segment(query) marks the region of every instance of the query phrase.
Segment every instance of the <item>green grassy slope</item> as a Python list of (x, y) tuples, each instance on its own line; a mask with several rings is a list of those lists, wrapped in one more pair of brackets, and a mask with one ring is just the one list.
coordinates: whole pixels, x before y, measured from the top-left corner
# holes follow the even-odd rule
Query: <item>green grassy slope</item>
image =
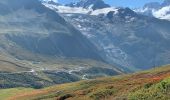
[(5, 100), (10, 97), (13, 96), (24, 93), (24, 92), (28, 92), (34, 90), (30, 88), (31, 89), (25, 88), (13, 88), (11, 89), (0, 89), (0, 98), (1, 100)]
[(113, 77), (103, 78), (92, 80), (87, 80), (74, 83), (71, 83), (54, 86), (42, 89), (36, 90), (32, 90), (31, 92), (27, 92), (23, 94), (19, 94), (11, 96), (10, 98), (5, 98), (8, 100), (66, 100), (64, 99), (71, 100), (128, 100), (169, 100), (170, 98), (169, 94), (170, 90), (170, 65), (166, 65), (168, 66), (165, 66), (147, 71), (132, 74), (128, 75), (122, 75)]

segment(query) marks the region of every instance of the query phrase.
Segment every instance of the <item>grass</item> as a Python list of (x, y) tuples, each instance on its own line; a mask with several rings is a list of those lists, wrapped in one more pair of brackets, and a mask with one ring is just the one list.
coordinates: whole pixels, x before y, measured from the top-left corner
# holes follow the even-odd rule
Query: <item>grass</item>
[(101, 78), (92, 80), (81, 81), (77, 82), (58, 85), (42, 89), (33, 90), (29, 92), (27, 92), (23, 94), (13, 96), (12, 95), (10, 100), (61, 100), (67, 99), (72, 100), (122, 100), (124, 99), (127, 100), (168, 100), (170, 99), (169, 95), (170, 91), (170, 65), (147, 71), (132, 74), (116, 76), (114, 77)]
[(12, 88), (10, 89), (0, 89), (0, 100), (5, 100), (13, 96), (24, 93), (24, 92), (28, 92), (34, 90), (30, 88)]
[(168, 79), (165, 79), (160, 82), (156, 84), (151, 85), (148, 87), (144, 87), (136, 91), (131, 93), (130, 95), (129, 93), (129, 99), (132, 100), (169, 100), (170, 98), (170, 78), (166, 78)]

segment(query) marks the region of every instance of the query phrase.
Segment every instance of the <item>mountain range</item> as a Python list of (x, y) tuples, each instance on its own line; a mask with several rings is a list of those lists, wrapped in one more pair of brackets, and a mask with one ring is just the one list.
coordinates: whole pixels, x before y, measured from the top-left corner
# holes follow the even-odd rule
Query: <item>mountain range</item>
[[(103, 0), (82, 0), (64, 5), (52, 1), (24, 0), (1, 0), (0, 3), (0, 74), (0, 88), (28, 87), (35, 88), (41, 88), (52, 85), (78, 81), (81, 80), (86, 80), (122, 74), (144, 70), (170, 63), (170, 21), (166, 20), (162, 20), (162, 18), (156, 18), (151, 14), (147, 15), (136, 10), (135, 11), (129, 8), (117, 7), (112, 7), (104, 2)], [(161, 6), (158, 10), (168, 5), (168, 1), (165, 1)], [(152, 3), (151, 7), (157, 7), (158, 3)]]
[(71, 24), (64, 19), (64, 18), (54, 11), (44, 6), (40, 1), (36, 0), (0, 0), (0, 31), (1, 29), (0, 36), (0, 79), (4, 82), (0, 82), (0, 88), (8, 88), (21, 86), (26, 87), (42, 87), (61, 83), (70, 82), (76, 81), (84, 79), (88, 79), (105, 76), (115, 75), (123, 73), (120, 69), (114, 66), (109, 64), (104, 60), (100, 54), (100, 52), (94, 44), (88, 39), (78, 30)]
[[(109, 63), (118, 66), (123, 70), (133, 71), (146, 69), (165, 64), (168, 64), (170, 61), (169, 56), (170, 58), (169, 52), (170, 50), (169, 45), (170, 39), (169, 30), (168, 26), (170, 26), (170, 22), (165, 20), (158, 19), (153, 17), (143, 15), (133, 11), (129, 8), (116, 7), (112, 7), (108, 6), (104, 7), (105, 3), (101, 0), (97, 2), (89, 0), (81, 0), (80, 2), (63, 5), (59, 5), (44, 3), (45, 6), (57, 12), (76, 28), (94, 44), (100, 51), (101, 56)], [(90, 6), (96, 4), (101, 1), (100, 7), (102, 3), (103, 7), (101, 8), (93, 8)], [(83, 5), (77, 5), (81, 3)], [(155, 4), (152, 4), (154, 8)]]

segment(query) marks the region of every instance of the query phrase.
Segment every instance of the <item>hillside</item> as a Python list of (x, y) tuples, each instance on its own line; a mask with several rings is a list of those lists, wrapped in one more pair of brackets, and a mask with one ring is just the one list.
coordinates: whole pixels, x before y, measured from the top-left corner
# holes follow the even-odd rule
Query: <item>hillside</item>
[(118, 68), (108, 64), (104, 60), (101, 56), (99, 51), (96, 46), (89, 41), (82, 33), (64, 19), (64, 18), (54, 11), (46, 7), (38, 0), (0, 0), (0, 88), (4, 88), (25, 87), (39, 88), (47, 86), (69, 82), (73, 82), (78, 81), (84, 79), (90, 79), (98, 77), (107, 76), (117, 75), (123, 73)]
[(36, 0), (19, 0), (21, 1), (15, 0), (1, 0), (0, 5), (3, 6), (3, 9), (0, 9), (0, 12), (6, 12), (1, 14), (0, 15), (0, 31), (1, 29), (0, 36), (0, 50), (3, 50), (7, 52), (11, 55), (19, 59), (26, 60), (31, 60), (35, 61), (35, 59), (38, 60), (33, 56), (35, 55), (39, 55), (53, 57), (66, 57), (70, 58), (74, 57), (81, 58), (92, 59), (100, 61), (103, 61), (98, 52), (97, 48), (86, 38), (76, 29), (70, 24), (64, 20), (61, 16), (54, 11), (51, 10), (42, 5), (40, 1)]
[(4, 56), (6, 55), (0, 55), (0, 88), (8, 88), (21, 87), (25, 87), (40, 88), (49, 86), (57, 84), (72, 82), (78, 81), (84, 79), (93, 79), (97, 77), (111, 76), (120, 74), (122, 73), (120, 70), (113, 66), (111, 66), (107, 64), (93, 60), (83, 59), (63, 59), (59, 58), (57, 59), (47, 58), (42, 60), (45, 62), (35, 62), (24, 60), (19, 60), (9, 56), (10, 55)]
[(162, 67), (150, 70), (132, 74), (119, 76), (104, 78), (97, 79), (93, 80), (86, 80), (74, 83), (71, 83), (54, 86), (38, 90), (28, 89), (29, 91), (28, 92), (23, 88), (10, 89), (0, 90), (0, 94), (2, 94), (6, 92), (10, 95), (4, 95), (1, 97), (5, 100), (57, 100), (66, 100), (64, 99), (73, 100), (127, 100), (125, 99), (134, 100), (168, 100), (170, 99), (169, 95), (170, 89), (170, 65), (166, 65), (168, 66), (162, 66)]

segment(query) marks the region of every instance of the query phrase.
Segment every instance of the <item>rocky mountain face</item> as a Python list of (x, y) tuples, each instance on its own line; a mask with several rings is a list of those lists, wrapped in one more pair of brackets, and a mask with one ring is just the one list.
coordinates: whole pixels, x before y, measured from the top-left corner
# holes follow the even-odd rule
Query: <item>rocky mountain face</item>
[(42, 3), (46, 3), (58, 6), (61, 5), (61, 4), (52, 0), (38, 0), (42, 2)]
[(153, 2), (146, 4), (145, 5), (143, 8), (135, 9), (135, 10), (137, 13), (149, 16), (154, 17), (161, 19), (170, 20), (170, 0), (164, 0), (164, 2), (163, 3)]
[[(169, 44), (170, 40), (170, 29), (167, 27), (170, 26), (170, 22), (161, 20), (151, 17), (144, 16), (137, 13), (128, 8), (115, 8), (111, 7), (109, 8), (105, 8), (93, 10), (92, 13), (81, 13), (83, 12), (75, 13), (70, 13), (72, 12), (66, 13), (60, 13), (67, 21), (73, 25), (82, 32), (83, 35), (85, 36), (99, 49), (102, 56), (105, 60), (111, 64), (116, 65), (125, 70), (134, 71), (138, 70), (151, 68), (155, 66), (166, 64), (170, 63), (170, 54), (169, 56), (170, 46)], [(58, 10), (54, 9), (52, 9), (56, 11)], [(59, 9), (58, 7), (55, 8)], [(94, 13), (96, 14), (91, 14)]]
[[(106, 63), (119, 66), (122, 70), (127, 71), (134, 71), (146, 69), (156, 66), (170, 63), (169, 47), (170, 37), (169, 28), (170, 22), (165, 20), (161, 20), (151, 17), (144, 16), (137, 13), (128, 8), (121, 8), (111, 7), (105, 3), (101, 0), (83, 0), (76, 2), (77, 6), (73, 7), (69, 5), (62, 6), (57, 3), (53, 2), (43, 2), (43, 6), (40, 1), (32, 0), (22, 0), (18, 4), (18, 0), (1, 0), (0, 3), (2, 9), (0, 9), (1, 14), (0, 21), (0, 29), (2, 30), (0, 34), (0, 51), (4, 53), (4, 52), (20, 60), (35, 60), (35, 55), (52, 58), (68, 58), (87, 59), (91, 59)], [(152, 4), (152, 7), (154, 7), (159, 4)], [(95, 5), (96, 8), (90, 7), (90, 5)], [(96, 68), (98, 66), (92, 66)], [(82, 5), (78, 4), (81, 2)], [(168, 4), (167, 2), (164, 4)], [(40, 60), (36, 60), (39, 62)], [(74, 9), (76, 12), (75, 14)]]
[(93, 10), (105, 8), (109, 7), (111, 6), (107, 4), (102, 0), (80, 0), (80, 1), (68, 4), (67, 5), (67, 6), (74, 7), (82, 7), (88, 9), (93, 9)]

